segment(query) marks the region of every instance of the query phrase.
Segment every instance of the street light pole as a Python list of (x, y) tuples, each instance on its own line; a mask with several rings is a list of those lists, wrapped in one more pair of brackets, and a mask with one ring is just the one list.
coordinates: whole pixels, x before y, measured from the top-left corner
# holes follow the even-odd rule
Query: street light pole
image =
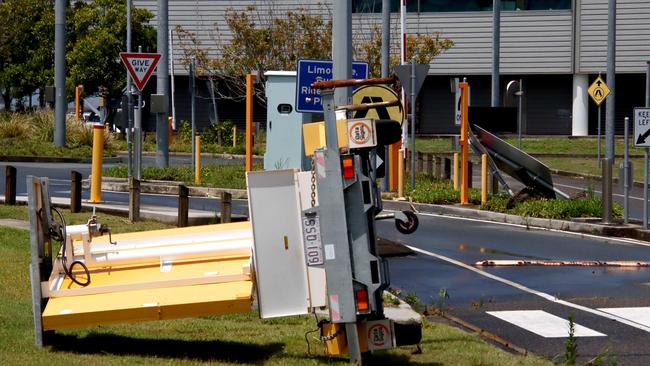
[[(169, 73), (168, 50), (168, 0), (157, 0), (158, 8), (157, 50), (161, 55), (157, 70), (157, 93), (169, 99)], [(168, 124), (167, 111), (163, 113), (158, 113), (156, 117), (156, 136), (157, 146), (156, 163), (158, 167), (164, 168), (169, 166), (168, 135)]]
[(65, 24), (66, 18), (66, 0), (55, 0), (55, 72), (54, 79), (55, 89), (55, 108), (54, 115), (55, 119), (54, 132), (54, 145), (61, 147), (65, 146), (66, 140), (66, 111), (67, 107), (66, 98), (66, 65), (65, 54), (66, 32)]
[(492, 69), (491, 92), (491, 106), (497, 108), (500, 104), (500, 32), (501, 0), (493, 0), (493, 31), (492, 54)]
[(608, 87), (612, 90), (606, 101), (606, 121), (605, 125), (606, 131), (606, 164), (612, 165), (606, 169), (610, 172), (610, 177), (603, 176), (602, 184), (603, 200), (603, 221), (610, 224), (612, 220), (611, 206), (612, 208), (612, 190), (611, 171), (614, 164), (615, 156), (615, 96), (616, 92), (615, 81), (615, 74), (616, 70), (615, 66), (616, 52), (616, 0), (608, 0), (608, 32), (607, 55), (607, 80)]
[[(128, 154), (127, 159), (127, 168), (129, 177), (133, 176), (133, 165), (132, 167), (133, 159), (132, 133), (133, 121), (133, 96), (131, 91), (132, 87), (132, 82), (130, 74), (127, 69), (126, 73), (127, 77), (126, 95), (127, 93), (127, 106), (126, 110), (127, 116), (126, 137), (127, 141), (127, 150)], [(127, 0), (127, 23), (126, 28), (127, 32), (126, 37), (126, 51), (130, 53), (131, 52), (132, 36), (132, 0)]]

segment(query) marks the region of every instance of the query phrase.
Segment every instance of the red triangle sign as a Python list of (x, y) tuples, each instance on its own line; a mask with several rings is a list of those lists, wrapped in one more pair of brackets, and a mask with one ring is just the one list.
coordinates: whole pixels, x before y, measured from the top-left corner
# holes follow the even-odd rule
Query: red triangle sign
[(146, 85), (149, 79), (157, 65), (161, 55), (157, 53), (133, 53), (121, 52), (120, 57), (122, 61), (135, 83), (138, 89), (142, 91)]

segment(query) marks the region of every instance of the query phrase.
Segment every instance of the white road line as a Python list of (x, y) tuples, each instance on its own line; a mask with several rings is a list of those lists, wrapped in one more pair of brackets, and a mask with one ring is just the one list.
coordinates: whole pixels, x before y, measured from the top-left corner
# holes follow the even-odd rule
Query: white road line
[[(603, 241), (610, 241), (645, 246), (650, 247), (650, 243), (628, 238), (605, 237), (586, 233), (573, 232), (547, 228), (526, 226), (526, 225), (502, 222), (471, 218), (423, 212), (417, 212), (418, 215), (446, 218), (451, 219), (477, 222), (521, 228), (525, 228), (529, 230), (545, 231), (558, 233), (588, 238), (597, 239)], [(387, 212), (392, 210), (383, 210)]]
[(623, 307), (621, 308), (599, 308), (598, 310), (632, 320), (640, 324), (650, 327), (650, 307)]
[[(546, 338), (566, 338), (569, 334), (569, 321), (542, 310), (515, 310), (513, 311), (487, 311), (486, 313), (531, 332)], [(607, 335), (578, 324), (574, 322), (574, 337), (601, 337)]]
[(650, 333), (650, 326), (645, 325), (629, 319), (602, 311), (566, 301), (546, 293), (532, 289), (523, 285), (495, 275), (469, 265), (455, 259), (415, 247), (408, 245), (404, 245), (408, 248), (418, 253), (430, 256), (458, 266), (476, 273), (483, 276), (505, 284), (523, 291), (543, 298), (549, 301), (606, 318), (616, 321)]

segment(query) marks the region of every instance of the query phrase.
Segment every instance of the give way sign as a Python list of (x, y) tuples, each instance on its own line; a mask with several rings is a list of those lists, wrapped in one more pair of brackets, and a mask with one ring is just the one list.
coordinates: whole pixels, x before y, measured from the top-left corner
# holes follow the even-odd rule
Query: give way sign
[(139, 90), (142, 91), (146, 85), (155, 68), (161, 56), (159, 53), (133, 53), (121, 52), (120, 57)]

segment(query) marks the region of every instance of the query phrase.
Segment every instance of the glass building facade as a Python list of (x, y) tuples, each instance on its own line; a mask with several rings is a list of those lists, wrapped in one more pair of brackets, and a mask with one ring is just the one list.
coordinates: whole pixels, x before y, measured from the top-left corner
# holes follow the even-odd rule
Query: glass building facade
[[(493, 0), (407, 0), (407, 12), (449, 12), (472, 11), (492, 11)], [(565, 10), (572, 8), (572, 0), (501, 0), (502, 10)], [(382, 0), (352, 0), (353, 13), (380, 13), (382, 10)], [(400, 0), (391, 0), (391, 12), (399, 12)]]

